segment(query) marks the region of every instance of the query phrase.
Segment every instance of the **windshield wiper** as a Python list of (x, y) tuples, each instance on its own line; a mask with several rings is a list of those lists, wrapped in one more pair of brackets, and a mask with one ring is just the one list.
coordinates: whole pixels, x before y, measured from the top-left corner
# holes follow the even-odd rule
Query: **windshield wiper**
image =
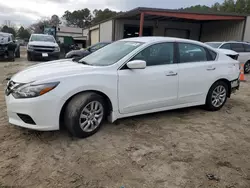
[(81, 60), (74, 60), (77, 61), (79, 63), (80, 63), (87, 65), (91, 65), (86, 62)]

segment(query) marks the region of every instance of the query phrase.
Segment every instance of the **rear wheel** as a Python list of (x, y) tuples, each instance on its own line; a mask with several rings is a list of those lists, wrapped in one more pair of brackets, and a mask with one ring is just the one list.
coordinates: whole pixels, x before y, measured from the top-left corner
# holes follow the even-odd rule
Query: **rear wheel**
[(65, 111), (64, 117), (64, 121), (65, 125), (69, 131), (72, 135), (80, 138), (84, 138), (92, 135), (96, 133), (100, 128), (103, 120), (105, 116), (105, 102), (103, 98), (97, 94), (95, 93), (90, 92), (86, 93), (82, 93), (75, 96), (74, 96), (68, 104)]
[(244, 73), (249, 73), (250, 71), (250, 61), (249, 61), (245, 63), (244, 68)]
[(211, 111), (216, 111), (222, 108), (226, 102), (227, 101), (228, 87), (227, 83), (226, 83), (223, 81), (217, 81), (219, 82), (214, 83), (210, 89), (207, 96), (206, 103), (206, 108)]

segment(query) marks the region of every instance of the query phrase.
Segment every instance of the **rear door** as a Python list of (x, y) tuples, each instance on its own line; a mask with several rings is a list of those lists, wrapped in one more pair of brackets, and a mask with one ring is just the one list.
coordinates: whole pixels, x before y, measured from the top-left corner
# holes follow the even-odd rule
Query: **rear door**
[(220, 48), (225, 49), (230, 49), (234, 51), (239, 53), (238, 61), (243, 64), (247, 62), (249, 59), (250, 61), (250, 52), (249, 48), (246, 48), (243, 43), (225, 43), (227, 44), (223, 44)]
[(217, 66), (215, 60), (217, 54), (210, 50), (198, 45), (189, 43), (178, 43), (179, 53), (179, 62), (178, 66), (179, 70), (179, 87), (178, 100), (179, 104), (197, 103), (201, 103), (205, 102), (205, 99), (208, 91), (215, 78), (218, 73)]

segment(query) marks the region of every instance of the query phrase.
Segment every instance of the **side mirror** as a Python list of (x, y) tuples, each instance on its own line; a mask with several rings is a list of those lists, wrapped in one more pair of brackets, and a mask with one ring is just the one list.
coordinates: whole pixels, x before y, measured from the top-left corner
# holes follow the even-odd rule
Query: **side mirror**
[(133, 69), (145, 69), (146, 67), (146, 61), (140, 60), (134, 60), (127, 63), (128, 68)]

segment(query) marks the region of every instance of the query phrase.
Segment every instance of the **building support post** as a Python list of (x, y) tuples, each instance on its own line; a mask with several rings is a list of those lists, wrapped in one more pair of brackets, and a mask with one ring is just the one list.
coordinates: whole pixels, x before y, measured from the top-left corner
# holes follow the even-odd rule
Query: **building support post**
[(139, 35), (140, 37), (143, 36), (143, 32), (144, 18), (144, 12), (141, 12), (140, 19), (140, 26)]

